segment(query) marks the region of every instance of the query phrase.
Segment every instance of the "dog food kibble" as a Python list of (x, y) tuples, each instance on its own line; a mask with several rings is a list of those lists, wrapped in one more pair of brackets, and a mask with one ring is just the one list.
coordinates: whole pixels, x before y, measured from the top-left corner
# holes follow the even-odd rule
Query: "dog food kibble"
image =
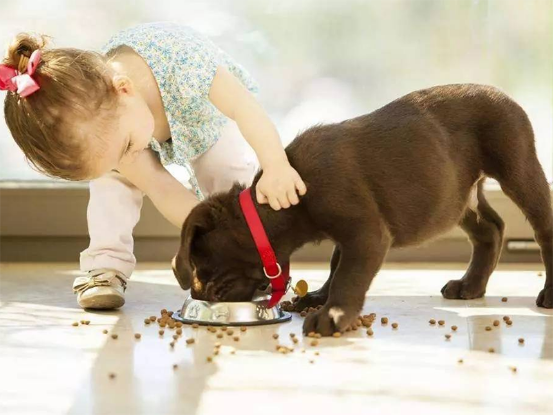
[(214, 359), (210, 356), (209, 356), (206, 358), (207, 362), (212, 362), (213, 360)]
[(357, 325), (353, 325), (352, 327), (351, 325), (351, 329), (357, 331), (355, 330), (359, 330), (358, 329)]
[(174, 329), (175, 328), (175, 324), (174, 322), (170, 322), (169, 321), (168, 326), (170, 329)]
[(314, 355), (319, 356), (320, 354), (320, 352), (316, 351), (314, 354)]
[(175, 371), (178, 367), (178, 365), (177, 364), (173, 364), (173, 368)]
[(236, 343), (237, 342), (240, 340), (240, 337), (238, 336), (234, 336), (233, 339)]
[(113, 334), (111, 335), (112, 339), (117, 339), (118, 337), (118, 335), (117, 334)]
[(195, 329), (199, 328), (199, 324), (195, 323), (193, 325), (192, 323), (192, 328)]
[(173, 311), (169, 311), (166, 313), (170, 316), (171, 316), (175, 313)]
[(430, 319), (429, 322), (429, 324), (434, 325), (436, 324), (436, 320), (434, 319)]
[(191, 344), (195, 343), (195, 339), (193, 338), (189, 338), (187, 339), (186, 340), (186, 344)]
[(178, 328), (176, 331), (177, 336), (178, 335), (182, 335), (182, 329)]
[(370, 328), (368, 328), (366, 333), (368, 334), (366, 335), (372, 336), (374, 333), (372, 329)]
[(159, 325), (161, 328), (165, 328), (167, 326), (165, 322), (164, 323), (163, 321), (159, 323)]
[(289, 333), (290, 338), (294, 338), (296, 336), (295, 333)]
[(156, 316), (150, 316), (149, 318), (151, 322), (155, 322), (156, 320)]
[(228, 327), (224, 326), (222, 328), (221, 326), (221, 331), (227, 331)]
[(490, 353), (495, 353), (495, 349), (493, 348), (489, 348), (488, 351)]
[(334, 332), (333, 335), (334, 338), (338, 338), (341, 337), (341, 333), (339, 332)]
[(165, 319), (161, 318), (159, 318), (158, 317), (157, 322), (160, 323), (163, 321), (165, 322)]
[(103, 332), (103, 334), (107, 334), (108, 332), (109, 331), (105, 329), (101, 332)]
[(90, 321), (89, 320), (85, 320), (84, 319), (83, 324), (88, 325), (90, 324)]
[(519, 338), (518, 341), (519, 344), (524, 344), (525, 341), (524, 338)]
[(318, 340), (314, 339), (316, 340), (312, 340), (310, 344), (312, 346), (317, 346), (319, 344)]
[(486, 331), (490, 331), (493, 329), (489, 326), (486, 326), (485, 329)]
[(514, 366), (510, 366), (509, 369), (514, 373), (518, 372), (517, 371), (517, 368)]
[(292, 340), (294, 344), (297, 344), (299, 341), (297, 337), (293, 337)]
[(140, 339), (141, 338), (141, 334), (139, 333), (135, 333), (134, 337), (136, 338), (134, 339)]
[(315, 332), (309, 332), (308, 335), (308, 337), (313, 338), (315, 337)]
[(538, 272), (537, 275), (538, 277), (542, 277), (543, 276), (543, 272)]
[(178, 340), (179, 336), (176, 334), (172, 336), (174, 340)]
[(240, 331), (243, 332), (247, 331), (247, 327), (243, 326), (241, 328), (240, 326)]
[(493, 326), (497, 326), (496, 327), (500, 325), (500, 324), (499, 320), (495, 320), (493, 323)]
[(167, 310), (166, 309), (162, 309), (160, 312), (161, 315), (166, 314), (167, 314)]
[(463, 359), (459, 359), (458, 362), (459, 364), (463, 364), (464, 360)]
[(450, 340), (451, 338), (451, 334), (445, 334), (445, 338), (446, 340)]
[(114, 379), (116, 376), (116, 374), (114, 373), (109, 373), (109, 377), (110, 379)]
[(228, 329), (227, 331), (227, 335), (232, 336), (234, 332), (232, 329)]
[(79, 325), (79, 323), (77, 322), (73, 322), (72, 325), (73, 326), (75, 327)]
[(221, 343), (220, 342), (216, 342), (214, 345), (215, 348), (220, 348), (221, 347)]
[(235, 350), (231, 350), (230, 353), (230, 354), (234, 355), (235, 354)]
[(508, 326), (511, 326), (513, 322), (511, 321), (513, 320), (507, 320), (506, 323)]
[(164, 333), (164, 330), (159, 330), (159, 332), (158, 332), (161, 337)]
[(306, 317), (307, 313), (305, 311), (301, 311), (303, 312), (300, 312), (300, 316), (302, 317)]
[(392, 323), (392, 327), (393, 329), (397, 329), (398, 327), (398, 323)]
[(508, 300), (508, 298), (506, 297), (504, 297), (500, 300), (503, 302), (507, 302)]
[(510, 317), (508, 316), (504, 316), (503, 319), (505, 322), (510, 320)]
[(382, 317), (381, 319), (381, 323), (383, 324), (387, 324), (388, 322), (388, 318), (386, 317)]
[(180, 329), (183, 325), (183, 323), (181, 322), (177, 322), (175, 323), (176, 327)]
[(454, 331), (456, 331), (458, 327), (454, 325), (450, 328)]
[(320, 338), (323, 336), (319, 333), (315, 333), (315, 338), (319, 339)]
[(438, 323), (440, 326), (444, 326), (445, 322), (444, 320), (439, 320)]
[(145, 324), (149, 325), (151, 322), (147, 317), (144, 321)]
[(173, 341), (169, 343), (170, 347), (173, 348), (174, 348), (175, 344), (175, 342)]
[(279, 338), (279, 334), (276, 334), (276, 333), (272, 335), (273, 339), (275, 339), (275, 340)]

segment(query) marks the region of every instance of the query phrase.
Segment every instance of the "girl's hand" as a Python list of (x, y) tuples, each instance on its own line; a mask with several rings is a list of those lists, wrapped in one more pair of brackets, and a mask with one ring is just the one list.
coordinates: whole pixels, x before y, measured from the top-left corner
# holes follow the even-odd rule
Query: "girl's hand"
[(306, 186), (296, 170), (286, 161), (278, 164), (274, 164), (265, 169), (256, 187), (257, 201), (261, 204), (265, 204), (269, 203), (272, 208), (277, 211), (283, 208), (288, 208), (299, 203), (298, 192), (300, 196), (306, 195)]

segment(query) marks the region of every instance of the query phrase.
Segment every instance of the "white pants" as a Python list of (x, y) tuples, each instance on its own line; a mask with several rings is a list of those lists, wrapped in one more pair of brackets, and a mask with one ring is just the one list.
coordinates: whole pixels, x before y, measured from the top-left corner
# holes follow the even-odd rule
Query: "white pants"
[[(127, 278), (131, 276), (136, 264), (136, 259), (133, 253), (133, 230), (139, 219), (144, 194), (119, 173), (114, 171), (90, 182), (90, 197), (87, 212), (88, 227), (90, 238), (90, 246), (80, 254), (81, 271), (85, 272), (102, 268), (114, 269), (124, 274)], [(242, 136), (235, 122), (229, 120), (216, 144), (191, 163), (196, 175), (202, 193), (207, 196), (211, 193), (230, 189), (236, 180), (249, 186), (258, 167), (258, 163), (253, 150)]]

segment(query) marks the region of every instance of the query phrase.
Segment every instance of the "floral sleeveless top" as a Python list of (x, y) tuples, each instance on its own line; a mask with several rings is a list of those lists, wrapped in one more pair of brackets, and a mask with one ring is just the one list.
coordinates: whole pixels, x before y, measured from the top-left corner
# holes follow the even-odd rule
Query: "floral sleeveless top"
[(204, 199), (190, 162), (208, 150), (218, 139), (227, 119), (208, 99), (209, 91), (218, 66), (223, 66), (228, 70), (250, 91), (256, 95), (258, 87), (247, 71), (207, 38), (190, 28), (179, 24), (167, 22), (158, 22), (139, 25), (119, 32), (102, 48), (102, 53), (108, 54), (120, 46), (125, 45), (131, 48), (143, 58), (150, 68), (157, 82), (160, 91), (171, 133), (171, 139), (161, 144), (153, 138), (149, 145), (158, 155), (163, 165), (176, 164), (185, 167), (190, 176), (190, 183), (200, 201)]

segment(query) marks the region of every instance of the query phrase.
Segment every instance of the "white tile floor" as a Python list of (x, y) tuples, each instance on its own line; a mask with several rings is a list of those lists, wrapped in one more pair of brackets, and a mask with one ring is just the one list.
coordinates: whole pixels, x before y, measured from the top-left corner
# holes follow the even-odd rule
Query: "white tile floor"
[[(170, 349), (171, 329), (161, 339), (156, 326), (144, 326), (143, 319), (163, 308), (177, 309), (184, 299), (166, 264), (142, 264), (130, 284), (125, 307), (119, 312), (86, 313), (78, 308), (70, 288), (76, 272), (73, 266), (65, 264), (1, 264), (0, 272), (0, 415), (69, 414), (213, 414), (231, 413), (271, 415), (288, 413), (339, 414), (549, 414), (553, 414), (553, 312), (535, 308), (534, 301), (545, 280), (536, 273), (541, 267), (534, 265), (502, 266), (492, 277), (486, 299), (470, 301), (447, 301), (438, 293), (444, 283), (463, 274), (463, 265), (387, 265), (373, 284), (364, 309), (365, 313), (374, 312), (379, 316), (371, 339), (362, 331), (352, 332), (339, 339), (322, 339), (319, 346), (313, 347), (301, 338), (294, 353), (283, 355), (276, 352), (272, 334), (279, 333), (281, 344), (292, 345), (289, 333), (301, 334), (302, 319), (296, 315), (291, 323), (247, 329), (238, 343), (226, 336), (219, 356), (211, 364), (205, 361), (217, 339), (204, 328), (196, 330), (186, 327), (174, 350)], [(307, 279), (312, 290), (322, 284), (328, 273), (327, 266), (306, 265), (293, 267), (293, 276)], [(397, 330), (379, 323), (382, 316), (400, 324)], [(446, 320), (445, 327), (429, 326), (429, 318)], [(90, 326), (72, 327), (71, 322), (83, 319), (91, 320)], [(501, 320), (501, 325), (489, 332), (484, 329), (495, 319)], [(447, 342), (443, 336), (456, 324), (458, 329)], [(501, 318), (505, 315), (512, 317), (513, 325), (508, 327)], [(120, 336), (115, 340), (101, 332), (105, 329)], [(196, 338), (195, 345), (185, 345), (188, 337)], [(518, 345), (518, 337), (525, 337), (524, 345)], [(143, 334), (139, 341), (133, 337), (136, 332)], [(509, 366), (517, 366), (517, 374), (510, 371)], [(501, 296), (508, 296), (508, 303), (501, 302)], [(115, 380), (108, 377), (110, 372), (117, 374)]]

